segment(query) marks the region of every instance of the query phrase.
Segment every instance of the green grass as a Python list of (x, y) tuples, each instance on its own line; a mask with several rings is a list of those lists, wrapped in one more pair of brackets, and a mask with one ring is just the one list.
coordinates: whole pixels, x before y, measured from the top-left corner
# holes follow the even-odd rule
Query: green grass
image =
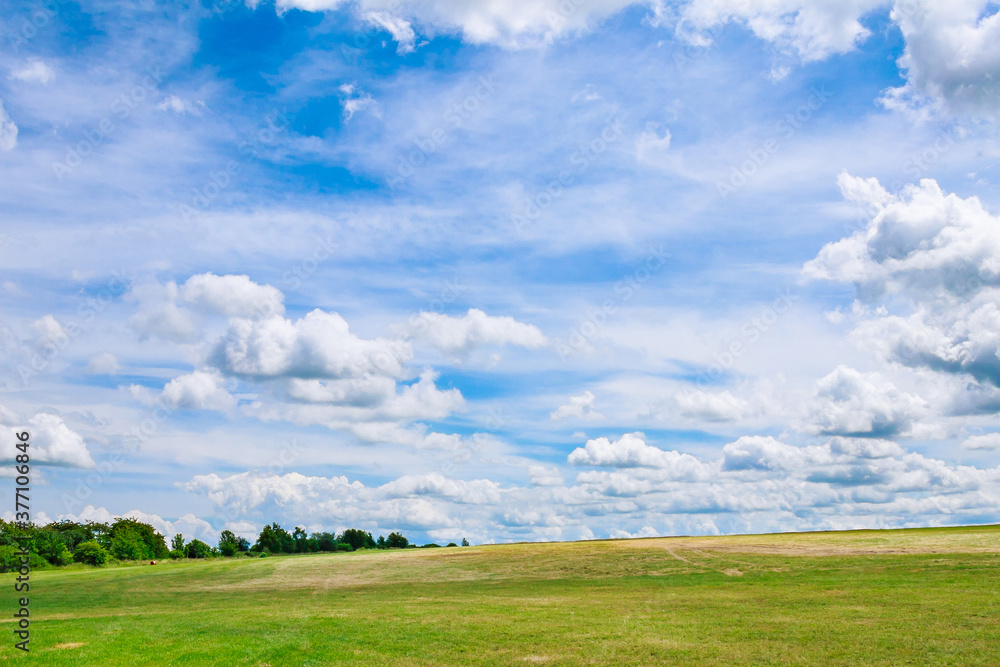
[[(43, 665), (329, 665), (361, 662), (367, 665), (1000, 665), (1000, 527), (961, 528), (513, 545), (185, 562), (101, 569), (73, 568), (32, 573), (32, 653), (22, 657), (7, 632), (0, 648), (0, 659)], [(10, 575), (3, 575), (3, 601), (8, 629), (15, 598)]]

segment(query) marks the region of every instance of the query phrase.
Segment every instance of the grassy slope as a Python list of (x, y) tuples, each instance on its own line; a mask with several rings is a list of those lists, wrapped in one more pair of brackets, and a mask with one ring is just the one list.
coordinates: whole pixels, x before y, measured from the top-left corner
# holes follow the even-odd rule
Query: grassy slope
[[(369, 665), (509, 665), (513, 664), (708, 665), (1000, 665), (1000, 527), (538, 544), (170, 563), (155, 566), (40, 571), (32, 578), (32, 651), (24, 662), (51, 665), (324, 665), (361, 661)], [(9, 575), (2, 576), (4, 618), (9, 619), (14, 597)], [(11, 635), (4, 633), (0, 661), (14, 657)]]

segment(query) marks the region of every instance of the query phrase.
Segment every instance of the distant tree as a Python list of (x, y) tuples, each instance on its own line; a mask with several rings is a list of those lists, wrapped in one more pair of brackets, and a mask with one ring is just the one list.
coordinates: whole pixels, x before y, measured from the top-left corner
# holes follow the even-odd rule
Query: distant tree
[(374, 548), (378, 545), (372, 537), (371, 533), (363, 531), (359, 529), (347, 529), (338, 537), (338, 541), (346, 543), (350, 545), (355, 550), (363, 548)]
[(456, 547), (458, 546), (455, 542), (451, 542), (447, 544), (446, 547)]
[(223, 530), (220, 535), (218, 546), (219, 552), (224, 556), (231, 557), (236, 555), (239, 550), (239, 544), (237, 536), (229, 530)]
[(381, 549), (385, 549), (389, 547), (387, 547), (385, 537), (381, 535), (379, 535), (377, 542), (376, 548)]
[(197, 539), (195, 539), (188, 543), (186, 552), (188, 558), (196, 559), (197, 558), (209, 558), (212, 554), (212, 548), (204, 542)]
[(338, 543), (336, 535), (328, 532), (323, 532), (319, 533), (313, 533), (312, 538), (315, 542), (318, 551), (327, 552), (335, 551)]
[(265, 525), (262, 529), (254, 546), (255, 551), (268, 551), (272, 553), (289, 553), (294, 552), (294, 540), (291, 535), (278, 524), (275, 522), (270, 525)]
[(398, 532), (391, 532), (385, 541), (388, 548), (406, 548), (409, 543), (408, 539)]
[(301, 527), (296, 526), (293, 531), (292, 536), (295, 547), (294, 551), (297, 553), (304, 553), (308, 551), (308, 535)]
[(104, 565), (110, 558), (108, 551), (95, 540), (91, 540), (79, 543), (73, 553), (74, 559), (79, 562), (97, 566)]
[(114, 521), (107, 533), (109, 539), (106, 547), (116, 558), (128, 560), (143, 560), (153, 558), (162, 558), (168, 555), (169, 550), (163, 537), (151, 525), (128, 518), (124, 518)]
[(241, 536), (237, 538), (237, 551), (241, 553), (246, 553), (250, 551), (251, 545), (247, 538)]
[(183, 535), (181, 533), (177, 533), (171, 540), (171, 550), (178, 551), (184, 551), (185, 544)]
[(465, 547), (470, 546), (470, 544), (467, 539), (463, 538), (461, 542), (461, 546)]

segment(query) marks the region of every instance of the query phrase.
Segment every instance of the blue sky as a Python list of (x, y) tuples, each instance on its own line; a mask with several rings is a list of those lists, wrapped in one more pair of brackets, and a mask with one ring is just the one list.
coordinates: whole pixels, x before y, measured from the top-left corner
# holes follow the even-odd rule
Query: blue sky
[(14, 2), (0, 17), (0, 154), (3, 425), (36, 435), (34, 506), (40, 519), (143, 516), (164, 532), (213, 539), (226, 527), (251, 537), (265, 520), (320, 529), (401, 530), (419, 540), (491, 541), (950, 524), (1000, 520), (1000, 204), (997, 132), (1000, 17), (991, 2), (873, 1), (511, 2), (496, 6), (452, 0), (113, 3), (65, 1), (45, 6)]

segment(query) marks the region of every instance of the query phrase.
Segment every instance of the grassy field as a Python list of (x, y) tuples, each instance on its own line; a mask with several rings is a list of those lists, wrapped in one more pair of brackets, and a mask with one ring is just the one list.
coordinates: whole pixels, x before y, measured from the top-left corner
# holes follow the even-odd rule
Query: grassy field
[[(961, 528), (533, 544), (167, 563), (126, 567), (38, 571), (31, 576), (32, 652), (19, 657), (8, 632), (0, 647), (0, 659), (43, 665), (328, 665), (360, 662), (367, 665), (1000, 665), (1000, 527)], [(10, 624), (15, 598), (10, 575), (3, 575), (3, 620)]]

